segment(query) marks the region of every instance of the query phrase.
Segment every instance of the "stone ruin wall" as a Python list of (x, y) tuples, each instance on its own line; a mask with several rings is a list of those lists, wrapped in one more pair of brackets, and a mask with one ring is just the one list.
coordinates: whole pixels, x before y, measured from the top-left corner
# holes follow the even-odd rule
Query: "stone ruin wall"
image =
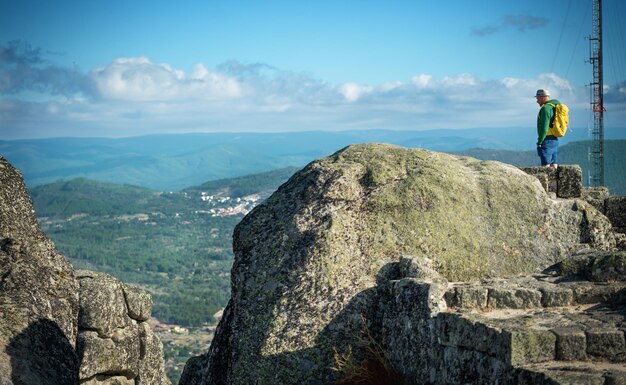
[(583, 187), (582, 180), (582, 169), (576, 165), (560, 165), (557, 169), (546, 167), (534, 167), (520, 168), (525, 172), (536, 177), (546, 191), (554, 198), (562, 198), (567, 199), (576, 198), (580, 198), (591, 204), (609, 219), (615, 231), (621, 233), (626, 233), (626, 196), (612, 196), (606, 187)]
[[(450, 283), (438, 276), (425, 279), (406, 277), (392, 282), (390, 305), (385, 312), (381, 336), (390, 364), (404, 376), (408, 385), (429, 384), (587, 385), (603, 385), (626, 384), (626, 354), (624, 310), (626, 303), (626, 252), (588, 256), (586, 261), (596, 265), (595, 271), (611, 272), (612, 277), (598, 282), (599, 276), (586, 276), (580, 271), (560, 271), (556, 274), (547, 274), (509, 279), (487, 280), (479, 282)], [(412, 264), (422, 262), (407, 256), (402, 262)], [(621, 271), (612, 269), (615, 265), (607, 260), (619, 260)], [(570, 273), (577, 277), (561, 275)]]

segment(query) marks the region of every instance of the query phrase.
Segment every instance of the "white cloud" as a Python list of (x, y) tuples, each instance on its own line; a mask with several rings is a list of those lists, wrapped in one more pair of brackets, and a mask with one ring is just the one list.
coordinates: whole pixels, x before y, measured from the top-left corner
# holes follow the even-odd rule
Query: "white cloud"
[(469, 74), (464, 73), (459, 75), (451, 76), (445, 76), (441, 82), (443, 86), (448, 87), (452, 87), (452, 88), (460, 86), (476, 86), (478, 82), (476, 78)]
[(373, 88), (369, 86), (365, 86), (354, 83), (345, 83), (339, 88), (339, 92), (349, 101), (352, 102), (356, 101), (364, 95), (372, 92)]
[(411, 79), (413, 84), (419, 88), (426, 88), (431, 84), (432, 80), (432, 76), (430, 75), (425, 74), (421, 74), (417, 76), (415, 76)]
[[(161, 132), (224, 131), (269, 131), (383, 129), (411, 130), (446, 128), (507, 127), (533, 126), (537, 108), (534, 97), (537, 88), (546, 88), (572, 108), (573, 122), (584, 122), (589, 109), (588, 90), (552, 73), (541, 74), (532, 78), (505, 77), (500, 79), (481, 79), (469, 73), (453, 74), (437, 78), (424, 72), (405, 80), (398, 80), (375, 85), (367, 85), (354, 82), (334, 85), (305, 74), (279, 70), (266, 64), (229, 62), (212, 69), (200, 63), (187, 72), (167, 64), (154, 63), (147, 57), (117, 59), (78, 78), (93, 85), (90, 89), (63, 84), (60, 80), (72, 81), (72, 77), (54, 78), (56, 88), (77, 91), (59, 95), (43, 84), (27, 91), (43, 94), (34, 101), (12, 92), (0, 99), (0, 137), (46, 136), (41, 127), (64, 127), (67, 131), (55, 131), (56, 135), (136, 135)], [(624, 101), (624, 83), (607, 91), (607, 100)]]
[(202, 64), (197, 64), (191, 76), (187, 77), (184, 71), (175, 69), (166, 64), (155, 64), (145, 57), (116, 59), (110, 65), (92, 70), (91, 75), (101, 96), (106, 99), (134, 101), (156, 101), (177, 100), (189, 98), (214, 99), (227, 99), (241, 97), (242, 90), (236, 79), (217, 73), (208, 71)]

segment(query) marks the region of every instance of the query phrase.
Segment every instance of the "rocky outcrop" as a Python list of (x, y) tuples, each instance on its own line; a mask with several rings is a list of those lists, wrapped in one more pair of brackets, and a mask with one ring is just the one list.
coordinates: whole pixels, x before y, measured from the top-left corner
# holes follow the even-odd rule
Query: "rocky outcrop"
[[(537, 179), (512, 166), (421, 150), (408, 149), (387, 145), (355, 145), (312, 163), (296, 174), (264, 203), (253, 210), (237, 227), (234, 234), (235, 262), (232, 271), (232, 294), (210, 350), (205, 357), (194, 360), (194, 374), (186, 372), (180, 384), (327, 384), (338, 380), (340, 372), (332, 370), (348, 356), (354, 359), (366, 354), (359, 336), (365, 322), (369, 335), (379, 338), (404, 310), (390, 311), (400, 287), (414, 287), (422, 298), (417, 303), (407, 296), (404, 300), (420, 315), (409, 324), (397, 326), (411, 332), (409, 342), (394, 340), (399, 346), (426, 346), (433, 337), (434, 319), (447, 305), (443, 299), (448, 289), (448, 282), (503, 278), (535, 274), (582, 249), (611, 250), (615, 248), (615, 236), (608, 220), (590, 204), (580, 199), (551, 199)], [(397, 280), (403, 277), (401, 255), (412, 255), (429, 263), (405, 268), (428, 283), (417, 285)], [(499, 303), (516, 302), (508, 291), (491, 299)], [(534, 291), (516, 301), (535, 303), (542, 300)], [(424, 365), (428, 352), (422, 348), (413, 359)], [(414, 376), (429, 374), (430, 368), (415, 369)]]
[(58, 253), (53, 244), (39, 228), (30, 198), (25, 189), (21, 174), (0, 156), (0, 385), (46, 385), (99, 384), (165, 385), (170, 383), (165, 376), (161, 343), (144, 321), (149, 318), (152, 304), (149, 294), (143, 290), (123, 283), (107, 275), (84, 271), (75, 272), (67, 259)]
[(78, 384), (79, 361), (74, 349), (76, 341), (79, 306), (78, 284), (69, 261), (58, 253), (52, 243), (39, 228), (30, 198), (26, 191), (21, 174), (0, 156), (0, 384)]
[(109, 275), (82, 270), (76, 272), (80, 287), (80, 305), (77, 351), (81, 362), (80, 373), (81, 384), (95, 385), (117, 381), (122, 384), (145, 385), (169, 385), (170, 382), (165, 375), (162, 344), (147, 324), (152, 306), (152, 300), (148, 293), (141, 289), (124, 283)]

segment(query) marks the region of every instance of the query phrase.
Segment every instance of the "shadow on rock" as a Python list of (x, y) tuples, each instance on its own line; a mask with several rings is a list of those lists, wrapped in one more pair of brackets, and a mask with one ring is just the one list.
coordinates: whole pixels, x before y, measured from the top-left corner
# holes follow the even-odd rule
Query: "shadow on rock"
[(10, 356), (12, 372), (11, 378), (13, 385), (74, 385), (79, 383), (79, 361), (72, 345), (56, 323), (45, 318), (32, 323), (23, 331), (12, 339), (6, 349), (6, 353)]
[(380, 269), (376, 277), (377, 286), (362, 291), (353, 297), (318, 334), (312, 347), (281, 354), (263, 357), (259, 352), (259, 361), (264, 361), (272, 370), (256, 380), (258, 385), (275, 383), (292, 384), (323, 385), (331, 384), (346, 385), (358, 384), (363, 385), (384, 385), (389, 384), (400, 385), (405, 382), (400, 375), (396, 373), (387, 361), (381, 339), (383, 313), (387, 305), (390, 281), (399, 278), (399, 271), (397, 263), (388, 263)]

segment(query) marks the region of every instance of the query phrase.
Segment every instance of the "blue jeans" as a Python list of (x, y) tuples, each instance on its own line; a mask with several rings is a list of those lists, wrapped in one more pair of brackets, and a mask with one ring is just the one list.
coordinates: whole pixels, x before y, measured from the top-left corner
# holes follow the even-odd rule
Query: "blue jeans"
[(544, 166), (552, 164), (558, 164), (557, 155), (558, 157), (558, 138), (551, 136), (546, 137), (541, 146), (541, 147), (537, 146), (537, 152), (541, 160), (541, 165)]

